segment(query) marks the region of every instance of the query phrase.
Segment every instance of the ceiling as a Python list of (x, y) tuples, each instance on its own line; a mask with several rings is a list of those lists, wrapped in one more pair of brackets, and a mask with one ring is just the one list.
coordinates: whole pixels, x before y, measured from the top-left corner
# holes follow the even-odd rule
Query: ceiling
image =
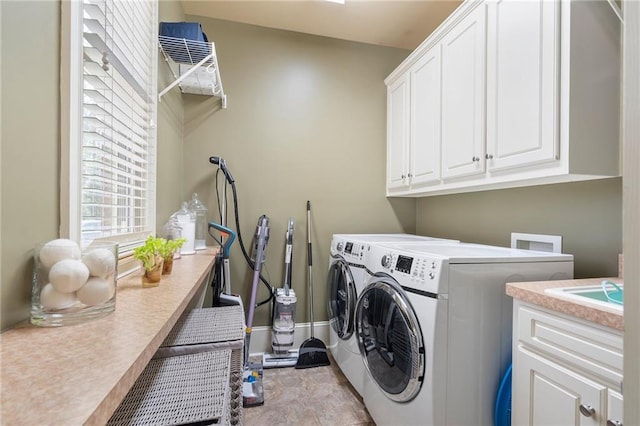
[(414, 49), (460, 4), (462, 0), (346, 0), (345, 5), (323, 0), (236, 0), (232, 1), (204, 0), (182, 0), (184, 14), (214, 18), (268, 27), (377, 45), (408, 49)]

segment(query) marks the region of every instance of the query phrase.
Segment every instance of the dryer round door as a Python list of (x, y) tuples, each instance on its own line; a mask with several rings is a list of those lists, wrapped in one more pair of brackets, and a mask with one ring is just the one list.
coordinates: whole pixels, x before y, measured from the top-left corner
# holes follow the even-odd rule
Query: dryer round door
[(354, 280), (347, 262), (343, 259), (337, 259), (331, 265), (328, 272), (327, 285), (328, 313), (330, 324), (340, 339), (347, 340), (353, 335), (354, 327), (354, 319), (357, 294), (356, 293)]
[(356, 329), (360, 351), (365, 365), (370, 375), (387, 397), (394, 401), (405, 402), (412, 400), (419, 392), (424, 374), (424, 343), (417, 317), (403, 290), (395, 280), (390, 277), (373, 276), (361, 295), (356, 306)]

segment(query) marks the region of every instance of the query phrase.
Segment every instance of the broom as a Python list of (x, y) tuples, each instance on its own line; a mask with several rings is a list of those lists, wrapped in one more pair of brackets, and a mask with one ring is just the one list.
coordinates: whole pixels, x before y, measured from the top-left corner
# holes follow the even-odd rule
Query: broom
[(311, 335), (311, 337), (303, 342), (299, 348), (298, 359), (295, 368), (298, 369), (331, 365), (327, 353), (327, 349), (325, 345), (321, 340), (314, 337), (313, 295), (312, 264), (311, 222), (310, 221), (310, 201), (307, 201), (307, 223), (308, 245), (308, 285)]

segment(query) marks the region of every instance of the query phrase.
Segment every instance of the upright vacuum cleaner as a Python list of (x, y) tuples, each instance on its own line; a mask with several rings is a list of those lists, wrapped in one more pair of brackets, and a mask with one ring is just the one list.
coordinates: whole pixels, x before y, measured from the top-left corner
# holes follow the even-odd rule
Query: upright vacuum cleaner
[(272, 354), (263, 354), (263, 368), (286, 367), (291, 367), (296, 365), (298, 357), (298, 350), (293, 348), (294, 343), (295, 321), (295, 315), (297, 298), (293, 289), (291, 289), (292, 265), (292, 252), (293, 244), (294, 222), (293, 218), (289, 218), (286, 234), (285, 264), (284, 275), (284, 287), (275, 290), (275, 301), (273, 309), (272, 335)]
[(251, 293), (246, 325), (245, 346), (245, 360), (243, 375), (243, 406), (248, 407), (260, 405), (264, 404), (264, 393), (262, 381), (263, 367), (261, 363), (253, 363), (249, 361), (249, 354), (250, 342), (256, 304), (256, 299), (260, 277), (260, 272), (265, 259), (266, 249), (269, 237), (269, 218), (263, 214), (258, 220), (255, 237), (255, 251), (254, 270)]

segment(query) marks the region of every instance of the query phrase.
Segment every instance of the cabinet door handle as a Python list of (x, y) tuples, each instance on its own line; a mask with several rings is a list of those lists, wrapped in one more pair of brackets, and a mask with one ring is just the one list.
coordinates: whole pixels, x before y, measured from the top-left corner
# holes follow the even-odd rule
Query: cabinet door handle
[(401, 176), (402, 179), (405, 179), (406, 176), (403, 174)]
[(406, 176), (409, 178), (413, 177), (412, 176), (412, 174), (410, 173)]
[(582, 403), (579, 407), (579, 410), (582, 415), (586, 417), (590, 417), (594, 415), (595, 414), (595, 410), (592, 406), (583, 404)]
[(623, 423), (617, 420), (607, 420), (606, 426), (623, 426)]
[(487, 154), (486, 153), (485, 158), (490, 160), (493, 159), (493, 155), (491, 154)]
[(475, 156), (472, 157), (472, 162), (479, 162), (480, 160), (480, 158)]

